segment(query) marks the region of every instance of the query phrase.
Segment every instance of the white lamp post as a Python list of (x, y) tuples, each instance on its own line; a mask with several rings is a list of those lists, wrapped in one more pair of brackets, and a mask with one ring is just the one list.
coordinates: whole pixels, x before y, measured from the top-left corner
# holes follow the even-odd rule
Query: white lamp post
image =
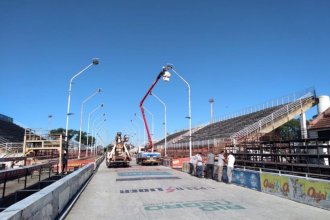
[[(91, 139), (92, 137), (91, 146), (91, 153), (92, 151), (93, 146), (95, 143), (95, 139), (94, 135), (95, 127), (95, 122), (99, 121), (103, 116), (105, 119), (106, 114), (104, 112), (103, 114), (99, 116), (100, 117), (94, 119), (92, 123), (92, 135)], [(93, 140), (94, 137), (94, 142)]]
[[(84, 104), (96, 95), (102, 91), (100, 87), (99, 89), (98, 89), (92, 94), (84, 100), (81, 104), (80, 118), (80, 122), (79, 139), (78, 155), (78, 159), (80, 159), (81, 149), (81, 142), (82, 136), (81, 138), (82, 128), (83, 112), (83, 108)], [(87, 147), (86, 150), (87, 152)], [(88, 137), (88, 134), (87, 135)]]
[[(99, 109), (105, 106), (103, 105), (105, 104), (102, 104), (98, 106), (89, 113), (88, 118), (88, 123), (87, 138), (87, 148), (89, 145), (89, 137), (90, 123), (90, 119), (91, 115), (97, 111)], [(88, 155), (88, 150), (86, 150), (86, 158)], [(92, 153), (92, 150), (91, 151)]]
[[(144, 133), (143, 132), (144, 136), (143, 143), (143, 147), (144, 149), (146, 143), (145, 139), (146, 141), (146, 136), (145, 129), (143, 129)], [(135, 113), (134, 115), (140, 120), (141, 120), (143, 126), (144, 123), (143, 119)]]
[(133, 120), (130, 120), (131, 124), (130, 124), (132, 129), (135, 131), (135, 135), (137, 135), (136, 142), (136, 146), (139, 147), (140, 141), (140, 132), (138, 126), (136, 126), (133, 124)]
[(49, 136), (51, 132), (51, 120), (53, 116), (52, 115), (48, 115), (48, 132)]
[(170, 70), (172, 70), (180, 79), (185, 82), (188, 88), (188, 117), (187, 117), (189, 120), (189, 149), (190, 159), (192, 156), (192, 144), (191, 135), (192, 137), (191, 130), (191, 122), (192, 118), (191, 113), (191, 91), (189, 83), (178, 73), (175, 71), (172, 65), (167, 65), (167, 69)]
[(210, 107), (210, 124), (213, 123), (213, 107), (214, 99), (212, 98), (209, 99)]
[(68, 104), (67, 106), (66, 123), (66, 128), (65, 139), (66, 143), (68, 140), (68, 136), (69, 120), (69, 116), (71, 115), (70, 110), (70, 103), (72, 88), (72, 84), (73, 80), (81, 74), (92, 66), (94, 65), (98, 65), (99, 64), (99, 60), (97, 59), (93, 59), (91, 63), (82, 70), (75, 75), (70, 79), (69, 86)]
[(165, 102), (164, 102), (154, 93), (150, 93), (150, 95), (151, 95), (157, 99), (164, 107), (164, 137), (165, 153), (165, 158), (167, 155), (167, 115), (166, 117), (167, 113), (167, 110)]
[[(99, 128), (97, 131), (95, 128), (94, 133), (95, 138), (97, 136), (95, 135), (99, 132), (100, 128), (101, 125), (106, 121), (106, 118), (103, 118), (105, 119), (100, 122), (98, 122), (100, 123), (95, 126), (98, 127), (99, 127)], [(96, 155), (96, 143), (94, 140), (94, 155)]]

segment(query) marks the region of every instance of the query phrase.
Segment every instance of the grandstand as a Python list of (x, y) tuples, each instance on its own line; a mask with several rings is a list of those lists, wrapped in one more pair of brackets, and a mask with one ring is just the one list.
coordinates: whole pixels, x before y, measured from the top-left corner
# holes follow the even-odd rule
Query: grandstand
[[(236, 114), (232, 117), (227, 118), (192, 130), (192, 149), (194, 153), (198, 151), (206, 152), (213, 148), (215, 153), (216, 153), (225, 148), (228, 144), (244, 142), (247, 140), (258, 140), (263, 136), (270, 133), (277, 128), (296, 117), (301, 115), (309, 109), (318, 103), (313, 87), (299, 92), (298, 92), (284, 98), (283, 97), (271, 102), (271, 105), (263, 105), (263, 108), (254, 108), (256, 111), (250, 111), (245, 114), (240, 115)], [(182, 130), (184, 131), (177, 132), (167, 137), (167, 153), (173, 157), (180, 157), (189, 155), (188, 151), (189, 145), (189, 135), (188, 130)], [(155, 143), (155, 147), (164, 150), (164, 138), (160, 142)]]
[(21, 160), (17, 160), (15, 159), (20, 158), (24, 160), (25, 159), (20, 157), (22, 157), (23, 142), (24, 136), (24, 131), (25, 129), (13, 123), (13, 119), (7, 116), (0, 114), (0, 165), (0, 169), (5, 169), (5, 167), (10, 167), (12, 163), (11, 161), (23, 161)]
[[(314, 89), (310, 89), (299, 95), (295, 94), (295, 98), (285, 103), (281, 103), (245, 114), (229, 118), (206, 125), (192, 131), (192, 155), (201, 152), (204, 156), (211, 151), (217, 155), (221, 150), (233, 152), (236, 158), (236, 165), (256, 169), (282, 170), (286, 172), (296, 173), (313, 173), (313, 175), (326, 175), (330, 175), (330, 169), (329, 165), (330, 157), (330, 138), (329, 134), (330, 126), (330, 108), (320, 114), (317, 118), (312, 121), (308, 132), (302, 123), (306, 123), (304, 114), (309, 109), (318, 104), (320, 105), (319, 100), (316, 96)], [(189, 130), (185, 130), (168, 135), (167, 155), (174, 158), (180, 158), (189, 157)], [(300, 121), (303, 126), (298, 130), (292, 130), (296, 139), (282, 139), (276, 136), (275, 129), (297, 117), (300, 117)], [(164, 139), (154, 145), (163, 150)]]
[[(245, 127), (258, 121), (268, 115), (281, 108), (283, 106), (279, 106), (273, 107), (252, 113), (237, 117), (222, 121), (221, 121), (208, 125), (197, 131), (192, 134), (192, 140), (195, 141), (200, 141), (217, 138), (215, 139), (222, 138), (228, 138), (233, 134), (241, 130)], [(189, 141), (189, 137), (185, 137), (178, 142), (185, 142)]]
[[(176, 139), (184, 135), (188, 132), (190, 131), (188, 130), (182, 130), (178, 132), (176, 132), (167, 136), (167, 143), (174, 142), (175, 142)], [(165, 139), (163, 139), (161, 140), (156, 143), (155, 142), (155, 146), (160, 146), (164, 144), (165, 143)]]
[[(248, 138), (254, 138), (269, 133), (280, 126), (303, 113), (315, 105), (317, 102), (314, 89), (309, 89), (296, 98), (290, 101), (288, 97), (287, 103), (279, 103), (273, 106), (266, 106), (265, 108), (234, 117), (226, 119), (197, 128), (192, 130), (192, 141), (195, 143), (206, 142), (210, 143), (216, 140), (223, 142), (233, 141), (233, 140), (237, 142), (245, 140)], [(170, 135), (167, 138), (169, 148), (177, 146), (177, 144), (186, 145), (189, 141), (189, 137), (188, 130), (183, 130)], [(164, 139), (154, 144), (157, 148), (164, 145)]]
[(2, 141), (13, 142), (23, 142), (24, 136), (24, 131), (25, 129), (17, 125), (12, 122), (6, 120), (2, 120), (2, 118), (0, 118), (0, 137)]

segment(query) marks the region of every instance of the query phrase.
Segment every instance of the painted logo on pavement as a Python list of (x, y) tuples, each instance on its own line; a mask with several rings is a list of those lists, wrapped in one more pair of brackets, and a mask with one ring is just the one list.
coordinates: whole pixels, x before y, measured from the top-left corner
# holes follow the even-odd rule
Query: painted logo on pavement
[(149, 204), (145, 204), (144, 206), (144, 210), (149, 212), (150, 211), (159, 211), (163, 210), (180, 209), (196, 208), (200, 210), (205, 212), (216, 211), (238, 210), (242, 210), (246, 208), (241, 205), (237, 204), (227, 200), (199, 200), (197, 201), (191, 201), (171, 202), (165, 203)]
[(171, 187), (159, 188), (151, 188), (133, 189), (126, 189), (120, 190), (120, 194), (139, 193), (154, 192), (158, 192), (171, 193), (177, 191), (184, 191), (191, 190), (195, 191), (200, 190), (205, 190), (216, 189), (213, 187), (209, 187), (191, 186), (187, 186), (175, 187), (169, 186)]

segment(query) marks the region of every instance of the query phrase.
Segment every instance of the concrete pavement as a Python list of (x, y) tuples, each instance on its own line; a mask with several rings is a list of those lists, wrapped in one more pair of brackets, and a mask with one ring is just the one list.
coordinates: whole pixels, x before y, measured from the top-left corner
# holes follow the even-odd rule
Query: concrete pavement
[(127, 168), (107, 168), (103, 161), (98, 171), (89, 184), (69, 214), (66, 219), (80, 220), (89, 219), (167, 219), (249, 219), (253, 220), (260, 219), (316, 219), (321, 220), (326, 219), (330, 219), (330, 211), (325, 210), (292, 201), (241, 187), (217, 182), (207, 179), (200, 179), (185, 173), (161, 166), (134, 166)]

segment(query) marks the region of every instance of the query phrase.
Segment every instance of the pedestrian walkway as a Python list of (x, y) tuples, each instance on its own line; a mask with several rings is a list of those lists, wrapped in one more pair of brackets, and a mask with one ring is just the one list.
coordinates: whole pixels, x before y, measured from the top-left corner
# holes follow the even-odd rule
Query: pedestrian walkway
[(123, 220), (128, 219), (162, 219), (166, 220), (175, 219), (249, 219), (253, 220), (276, 219), (316, 219), (321, 220), (330, 219), (330, 211), (325, 210), (241, 187), (218, 182), (208, 179), (202, 179), (191, 176), (185, 173), (161, 166), (139, 166), (135, 165), (128, 168), (107, 168), (103, 161), (98, 171), (89, 184), (69, 214), (66, 219), (77, 219), (81, 220), (100, 219), (119, 219)]

